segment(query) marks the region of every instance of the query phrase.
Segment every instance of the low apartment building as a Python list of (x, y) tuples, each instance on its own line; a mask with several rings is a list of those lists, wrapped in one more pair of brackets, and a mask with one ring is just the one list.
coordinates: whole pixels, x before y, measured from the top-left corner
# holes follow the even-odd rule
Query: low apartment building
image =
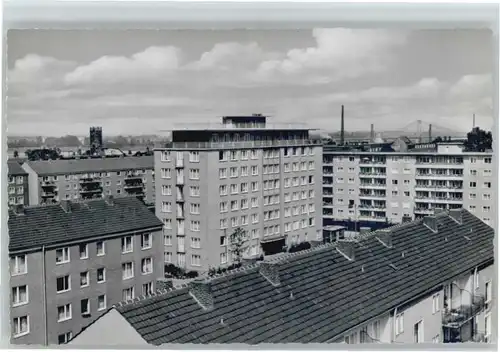
[(370, 151), (361, 151), (352, 146), (344, 148), (325, 146), (323, 160), (323, 221), (325, 226), (348, 220), (371, 224), (374, 228), (378, 223), (398, 223), (419, 218), (433, 213), (434, 209), (452, 209), (465, 208), (475, 214), (488, 224), (494, 227), (495, 206), (493, 186), (494, 179), (493, 174), (492, 153), (463, 152), (461, 146), (456, 143), (440, 143), (416, 145), (411, 149), (382, 150), (374, 148)]
[(9, 206), (22, 205), (29, 205), (29, 194), (28, 173), (22, 168), (21, 164), (17, 161), (13, 161), (9, 160), (7, 166), (8, 164), (8, 202)]
[(491, 329), (497, 299), (492, 295), (495, 275), (493, 267), (494, 253), (494, 230), (467, 210), (456, 209), (429, 215), (421, 219), (361, 235), (350, 241), (342, 240), (253, 265), (211, 278), (201, 278), (181, 287), (166, 288), (138, 301), (121, 302), (84, 329), (70, 342), (71, 346), (125, 344), (162, 346), (172, 343), (247, 343), (391, 343), (496, 342), (496, 330)]
[(63, 200), (73, 200), (98, 199), (107, 196), (113, 196), (117, 197), (133, 195), (142, 200), (147, 204), (154, 204), (155, 194), (154, 160), (152, 156), (126, 156), (128, 157), (55, 160), (29, 161), (23, 164), (23, 168), (28, 174), (28, 179), (30, 190), (29, 205), (49, 204)]
[(154, 292), (156, 279), (163, 277), (163, 247), (162, 224), (142, 202), (134, 197), (116, 198), (111, 197), (104, 200), (93, 200), (78, 202), (62, 201), (58, 204), (28, 207), (18, 206), (9, 213), (8, 225), (9, 229), (10, 282), (11, 298), (10, 315), (12, 331), (11, 342), (15, 344), (26, 344), (47, 345), (65, 343), (84, 326), (118, 302)]
[(184, 130), (180, 128), (172, 132), (172, 142), (164, 148), (155, 149), (156, 197), (156, 214), (165, 224), (165, 260), (187, 270), (206, 271), (212, 268), (228, 266), (237, 260), (233, 255), (230, 238), (236, 229), (241, 228), (246, 235), (244, 256), (249, 259), (258, 257), (263, 253), (282, 252), (284, 247), (301, 242), (322, 239), (321, 200), (317, 195), (321, 193), (321, 142), (309, 139), (309, 130), (302, 125), (278, 125), (266, 123), (266, 117), (261, 115), (224, 117), (221, 124), (188, 125)]

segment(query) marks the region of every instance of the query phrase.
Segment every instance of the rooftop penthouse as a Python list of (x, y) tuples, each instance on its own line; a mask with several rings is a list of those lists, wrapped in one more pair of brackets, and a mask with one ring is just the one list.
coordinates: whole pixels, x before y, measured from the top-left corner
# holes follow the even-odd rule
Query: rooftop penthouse
[(318, 145), (323, 143), (319, 140), (314, 140), (310, 138), (309, 133), (310, 129), (304, 124), (285, 123), (283, 124), (270, 124), (266, 122), (267, 117), (260, 114), (256, 114), (249, 116), (229, 116), (223, 117), (221, 123), (206, 123), (184, 124), (176, 125), (172, 133), (172, 141), (163, 147), (170, 149), (222, 149), (233, 148), (237, 149), (248, 148), (279, 147)]

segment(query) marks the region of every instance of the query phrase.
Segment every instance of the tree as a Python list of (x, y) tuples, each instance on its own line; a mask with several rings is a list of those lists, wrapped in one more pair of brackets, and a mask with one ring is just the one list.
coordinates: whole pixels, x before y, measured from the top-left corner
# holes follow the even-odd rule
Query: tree
[(482, 152), (492, 149), (492, 135), (491, 131), (487, 132), (477, 127), (467, 134), (467, 140), (465, 143), (465, 147), (467, 151)]
[(18, 158), (19, 156), (19, 152), (16, 150), (14, 150), (13, 154), (14, 158)]
[(231, 247), (230, 250), (237, 264), (241, 264), (243, 255), (247, 247), (246, 240), (246, 231), (239, 227), (237, 227), (230, 236), (230, 243)]

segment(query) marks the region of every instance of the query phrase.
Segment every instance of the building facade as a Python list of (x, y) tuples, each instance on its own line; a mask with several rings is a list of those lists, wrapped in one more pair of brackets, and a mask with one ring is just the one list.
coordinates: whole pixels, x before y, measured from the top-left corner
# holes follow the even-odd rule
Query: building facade
[(263, 343), (386, 343), (407, 344), (422, 343), (497, 342), (496, 329), (492, 329), (496, 305), (493, 287), (495, 283), (493, 229), (466, 210), (459, 209), (439, 212), (414, 221), (360, 235), (351, 240), (339, 241), (245, 267), (216, 277), (193, 281), (187, 285), (161, 290), (149, 297), (133, 302), (122, 302), (76, 336), (70, 343), (73, 347), (100, 343), (112, 345), (122, 341), (122, 329), (127, 332), (127, 343), (159, 346), (177, 343), (244, 343), (253, 345)]
[(138, 199), (130, 198), (94, 200), (77, 203), (63, 201), (59, 204), (23, 208), (19, 206), (9, 214), (9, 234), (10, 278), (11, 302), (10, 311), (12, 331), (11, 342), (17, 344), (51, 345), (65, 343), (82, 328), (117, 302), (148, 294), (156, 290), (156, 279), (163, 277), (163, 251), (162, 224)]
[(321, 200), (318, 196), (321, 191), (321, 172), (322, 148), (318, 141), (309, 140), (308, 129), (286, 126), (269, 126), (264, 116), (256, 115), (247, 117), (225, 117), (222, 124), (201, 127), (192, 125), (190, 129), (172, 131), (172, 142), (168, 147), (155, 150), (156, 198), (156, 215), (164, 222), (165, 238), (165, 261), (190, 270), (204, 271), (234, 263), (230, 238), (238, 227), (245, 232), (244, 258), (256, 258), (264, 252), (281, 252), (285, 246), (306, 241), (321, 239)]
[(435, 208), (442, 209), (455, 209), (464, 208), (469, 210), (488, 224), (494, 226), (495, 209), (494, 204), (492, 153), (481, 153), (463, 152), (459, 145), (445, 144), (438, 144), (429, 148), (400, 152), (342, 150), (325, 146), (323, 160), (323, 204), (324, 224), (329, 225), (336, 220), (347, 220), (363, 222), (399, 223), (432, 214)]
[(23, 164), (23, 168), (28, 175), (28, 181), (30, 189), (29, 205), (49, 204), (63, 200), (73, 200), (98, 199), (107, 196), (136, 196), (147, 204), (154, 204), (155, 192), (155, 179), (153, 161), (153, 156), (127, 156), (129, 157), (62, 160), (36, 161), (29, 161)]
[(22, 205), (29, 205), (29, 191), (28, 174), (21, 166), (17, 161), (8, 161), (8, 202), (9, 206)]

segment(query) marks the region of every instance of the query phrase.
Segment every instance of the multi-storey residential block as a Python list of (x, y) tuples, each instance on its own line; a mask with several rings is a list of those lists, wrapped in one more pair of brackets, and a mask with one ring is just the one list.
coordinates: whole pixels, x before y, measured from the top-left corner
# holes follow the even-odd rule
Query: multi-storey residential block
[(8, 223), (9, 233), (10, 279), (11, 301), (10, 314), (12, 330), (11, 342), (15, 344), (34, 344), (41, 345), (65, 343), (78, 331), (117, 302), (153, 292), (156, 288), (156, 279), (163, 277), (163, 247), (162, 224), (144, 204), (134, 197), (84, 201), (78, 203), (63, 201), (59, 204), (29, 207), (18, 206), (10, 212)]
[(8, 161), (8, 202), (9, 206), (20, 205), (29, 205), (29, 193), (28, 174), (21, 166), (17, 161)]
[(291, 125), (268, 125), (265, 116), (256, 115), (237, 117), (224, 117), (222, 124), (198, 126), (172, 131), (172, 141), (167, 147), (155, 150), (156, 196), (156, 214), (165, 224), (165, 260), (187, 269), (200, 271), (231, 264), (234, 260), (229, 239), (234, 230), (241, 227), (246, 233), (246, 258), (258, 257), (262, 252), (269, 253), (281, 252), (286, 245), (321, 238), (321, 200), (318, 196), (321, 191), (321, 176), (322, 148), (318, 141), (310, 140), (308, 129)]
[(123, 196), (134, 195), (148, 204), (154, 204), (155, 190), (155, 182), (153, 162), (153, 156), (128, 156), (129, 157), (61, 160), (37, 161), (29, 161), (23, 164), (23, 168), (28, 174), (28, 179), (30, 190), (29, 205), (49, 204), (63, 200), (79, 200), (101, 198), (108, 196)]
[(96, 344), (162, 345), (172, 343), (350, 343), (432, 343), (477, 341), (496, 342), (496, 330), (492, 328), (496, 304), (493, 294), (494, 277), (494, 230), (466, 210), (457, 209), (428, 215), (424, 218), (360, 236), (350, 241), (340, 241), (257, 264), (209, 279), (195, 280), (186, 286), (164, 289), (138, 301), (121, 302), (70, 341), (73, 346)]
[(427, 214), (431, 214), (435, 209), (451, 209), (466, 208), (487, 223), (493, 226), (495, 210), (494, 205), (492, 152), (463, 152), (461, 146), (456, 143), (440, 143), (434, 144), (417, 145), (413, 148), (402, 151), (361, 151), (354, 148), (342, 148), (325, 146), (323, 153), (323, 203), (324, 225), (332, 225), (338, 220), (371, 223), (374, 228), (379, 223), (398, 223), (422, 217)]

